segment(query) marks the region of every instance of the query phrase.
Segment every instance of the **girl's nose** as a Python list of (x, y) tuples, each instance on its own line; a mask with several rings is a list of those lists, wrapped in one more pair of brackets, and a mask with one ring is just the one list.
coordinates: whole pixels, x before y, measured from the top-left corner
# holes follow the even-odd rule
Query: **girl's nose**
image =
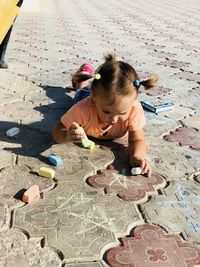
[(118, 116), (112, 116), (110, 119), (111, 123), (117, 123), (118, 119)]

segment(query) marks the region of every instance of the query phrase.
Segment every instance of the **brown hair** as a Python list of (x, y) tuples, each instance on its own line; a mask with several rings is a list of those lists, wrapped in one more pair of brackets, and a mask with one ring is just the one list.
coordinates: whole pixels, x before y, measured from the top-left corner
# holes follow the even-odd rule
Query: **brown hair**
[[(125, 62), (116, 60), (115, 54), (108, 53), (110, 54), (105, 55), (105, 62), (95, 71), (97, 72), (93, 75), (84, 74), (80, 72), (74, 73), (73, 77), (76, 81), (81, 82), (89, 79), (94, 78), (91, 84), (91, 90), (94, 96), (100, 92), (105, 94), (112, 98), (117, 95), (127, 95), (134, 91), (138, 92), (139, 87), (134, 86), (134, 80), (140, 80), (135, 70), (132, 66)], [(157, 75), (153, 75), (148, 78), (142, 81), (140, 81), (140, 85), (144, 86), (146, 90), (152, 87), (155, 86), (159, 78)], [(95, 74), (100, 73), (100, 79), (95, 79)]]

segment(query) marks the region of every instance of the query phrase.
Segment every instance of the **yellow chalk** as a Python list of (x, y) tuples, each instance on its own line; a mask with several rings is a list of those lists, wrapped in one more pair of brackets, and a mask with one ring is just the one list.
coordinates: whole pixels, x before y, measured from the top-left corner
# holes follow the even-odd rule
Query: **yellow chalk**
[(77, 133), (82, 134), (82, 132), (85, 136), (81, 141), (82, 146), (85, 148), (89, 149), (93, 149), (95, 147), (95, 143), (92, 141), (88, 139), (87, 135), (86, 135), (84, 130), (83, 128), (79, 126), (77, 129)]
[(81, 142), (83, 147), (85, 148), (92, 149), (95, 147), (95, 143), (87, 138), (88, 137), (84, 137)]
[(40, 167), (39, 171), (39, 175), (47, 178), (53, 179), (55, 176), (55, 171), (53, 169), (46, 167)]

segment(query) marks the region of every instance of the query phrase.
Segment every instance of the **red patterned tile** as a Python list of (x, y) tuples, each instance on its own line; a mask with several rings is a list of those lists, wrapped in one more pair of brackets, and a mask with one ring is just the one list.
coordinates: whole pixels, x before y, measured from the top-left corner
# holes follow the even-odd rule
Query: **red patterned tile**
[(170, 53), (166, 52), (168, 53), (161, 51), (155, 51), (151, 53), (148, 53), (153, 56), (155, 56), (159, 58), (165, 58), (165, 59), (176, 56), (176, 54), (174, 53)]
[(187, 67), (191, 65), (191, 63), (185, 62), (174, 60), (169, 60), (162, 62), (158, 63), (158, 65), (168, 66), (174, 68), (178, 68)]
[(134, 232), (134, 236), (122, 238), (122, 246), (109, 250), (107, 254), (107, 259), (109, 266), (114, 267), (180, 267), (193, 267), (200, 263), (200, 248), (188, 242), (183, 241), (179, 236), (173, 235), (167, 235), (164, 230), (159, 227), (151, 225), (143, 225), (136, 228)]
[(192, 90), (188, 91), (192, 93), (200, 94), (200, 86), (194, 88), (192, 88)]
[(147, 91), (146, 92), (147, 95), (153, 96), (157, 96), (164, 95), (170, 93), (173, 89), (168, 88), (160, 86), (158, 87), (156, 87), (151, 89)]
[(196, 82), (200, 83), (200, 73), (196, 73), (184, 71), (183, 72), (172, 75), (178, 78), (187, 80)]
[(171, 134), (164, 136), (165, 141), (166, 140), (172, 142), (176, 142), (180, 144), (182, 146), (188, 146), (195, 150), (200, 150), (200, 131), (196, 129), (187, 127), (181, 127), (173, 131), (169, 133)]
[(130, 170), (126, 169), (122, 169), (121, 174), (113, 168), (107, 168), (106, 170), (101, 170), (95, 175), (88, 177), (87, 181), (90, 185), (96, 188), (103, 188), (106, 194), (115, 195), (115, 194), (124, 200), (131, 201), (138, 201), (142, 202), (147, 200), (148, 195), (155, 194), (157, 189), (162, 188), (166, 185), (165, 180), (161, 175), (153, 175), (149, 178), (145, 177), (141, 175), (133, 176), (130, 174)]

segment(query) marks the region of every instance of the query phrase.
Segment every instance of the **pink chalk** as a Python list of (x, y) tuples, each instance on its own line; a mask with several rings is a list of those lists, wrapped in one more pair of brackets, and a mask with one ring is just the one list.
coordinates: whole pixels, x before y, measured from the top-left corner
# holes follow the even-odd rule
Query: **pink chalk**
[(33, 185), (26, 191), (25, 192), (22, 197), (22, 201), (28, 203), (32, 203), (32, 202), (40, 199), (40, 197), (39, 186), (37, 185)]

